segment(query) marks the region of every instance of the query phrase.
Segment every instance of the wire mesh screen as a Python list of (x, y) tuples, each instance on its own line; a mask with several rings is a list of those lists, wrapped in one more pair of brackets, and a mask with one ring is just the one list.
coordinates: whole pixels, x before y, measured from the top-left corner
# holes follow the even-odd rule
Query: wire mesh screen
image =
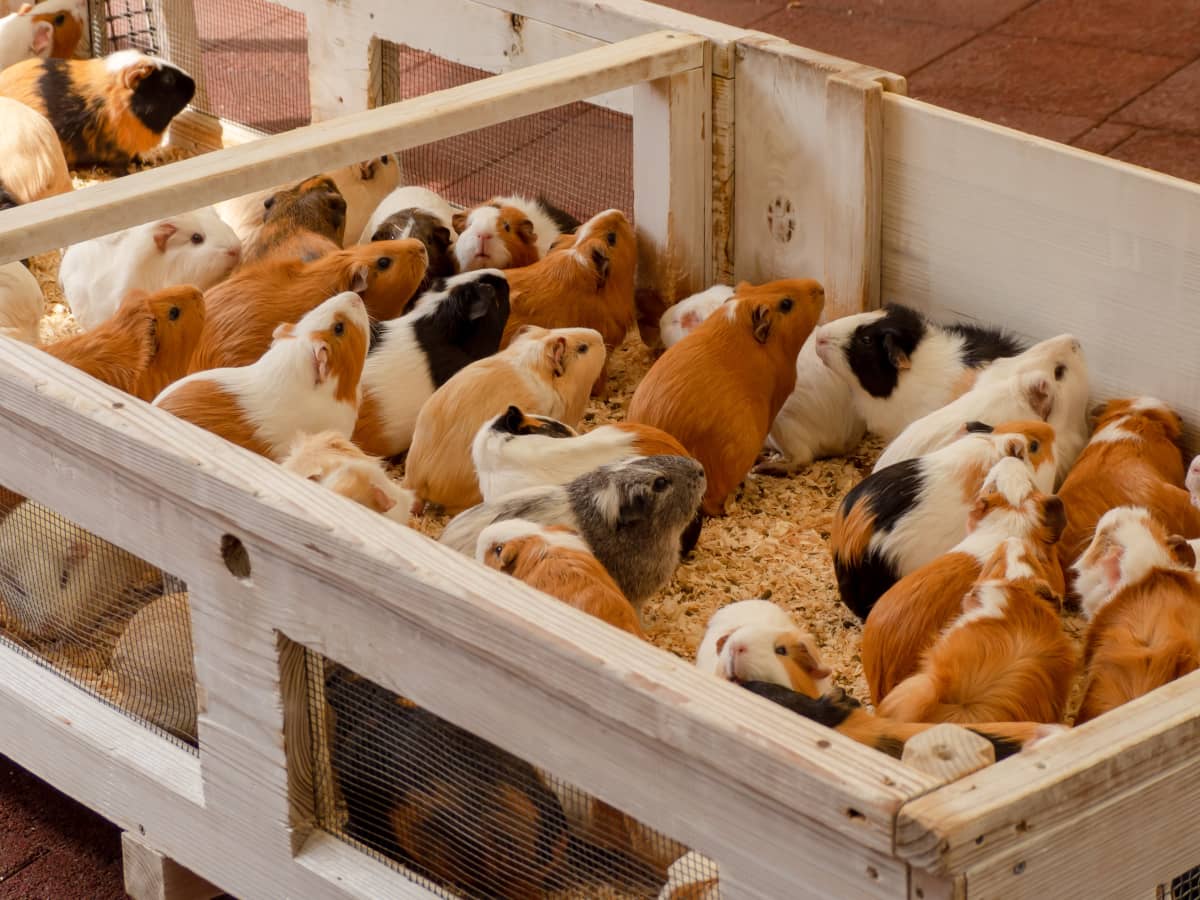
[(189, 610), (185, 584), (85, 530), (46, 507), (6, 490), (0, 490), (0, 619), (3, 639), (44, 663), (75, 684), (185, 745), (194, 746), (196, 733), (196, 692)]
[(309, 713), (316, 752), (315, 807), (319, 826), (386, 861), (400, 864), (411, 878), (443, 896), (481, 898), (657, 898), (670, 876), (673, 883), (709, 883), (709, 893), (695, 896), (717, 898), (713, 871), (687, 848), (522, 760), (311, 651), (306, 651)]
[(1186, 872), (1172, 880), (1170, 888), (1169, 900), (1200, 900), (1200, 866)]

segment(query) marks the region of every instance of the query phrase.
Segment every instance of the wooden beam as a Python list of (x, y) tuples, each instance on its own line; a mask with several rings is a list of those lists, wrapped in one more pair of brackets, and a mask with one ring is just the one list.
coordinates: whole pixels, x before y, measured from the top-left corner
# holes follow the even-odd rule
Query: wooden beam
[(734, 263), (735, 167), (736, 163), (735, 144), (735, 82), (733, 78), (714, 75), (712, 81), (712, 266), (710, 282), (718, 283), (732, 283), (734, 276)]
[(947, 783), (995, 763), (995, 752), (992, 743), (982, 736), (963, 727), (951, 724), (940, 724), (919, 734), (905, 743), (902, 762)]
[(152, 848), (132, 832), (122, 832), (122, 855), (125, 892), (134, 900), (209, 900), (222, 894), (221, 890)]

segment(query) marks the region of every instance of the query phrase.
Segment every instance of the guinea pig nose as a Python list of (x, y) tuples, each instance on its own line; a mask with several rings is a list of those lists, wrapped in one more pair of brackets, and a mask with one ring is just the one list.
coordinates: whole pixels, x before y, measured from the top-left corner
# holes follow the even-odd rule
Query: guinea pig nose
[(232, 247), (226, 251), (228, 256), (234, 259), (240, 258), (241, 254), (241, 247)]

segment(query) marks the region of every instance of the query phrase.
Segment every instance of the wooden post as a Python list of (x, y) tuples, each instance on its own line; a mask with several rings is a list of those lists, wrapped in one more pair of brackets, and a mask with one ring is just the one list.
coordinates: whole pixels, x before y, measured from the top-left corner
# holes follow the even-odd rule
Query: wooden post
[(735, 85), (733, 77), (718, 76), (714, 71), (712, 82), (712, 264), (710, 283), (734, 283), (734, 238), (735, 134)]
[(984, 737), (959, 725), (941, 724), (919, 734), (906, 742), (902, 758), (902, 762), (930, 775), (950, 782), (995, 763), (994, 746)]
[(174, 861), (153, 849), (132, 833), (127, 831), (122, 833), (122, 849), (125, 891), (134, 900), (209, 900), (222, 894), (221, 890)]
[(308, 58), (311, 116), (313, 124), (371, 108), (372, 84), (371, 74), (372, 43), (377, 43), (370, 32), (362, 30), (361, 23), (347, 14), (341, 3), (328, 3), (317, 9), (307, 11)]

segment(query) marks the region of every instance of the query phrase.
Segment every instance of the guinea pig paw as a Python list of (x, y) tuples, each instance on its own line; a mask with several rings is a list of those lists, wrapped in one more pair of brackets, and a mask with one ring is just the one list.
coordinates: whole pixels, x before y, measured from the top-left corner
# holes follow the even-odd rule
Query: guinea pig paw
[(783, 455), (772, 452), (765, 452), (759, 456), (759, 460), (752, 470), (754, 474), (764, 475), (774, 477), (787, 477), (801, 470), (806, 465)]

